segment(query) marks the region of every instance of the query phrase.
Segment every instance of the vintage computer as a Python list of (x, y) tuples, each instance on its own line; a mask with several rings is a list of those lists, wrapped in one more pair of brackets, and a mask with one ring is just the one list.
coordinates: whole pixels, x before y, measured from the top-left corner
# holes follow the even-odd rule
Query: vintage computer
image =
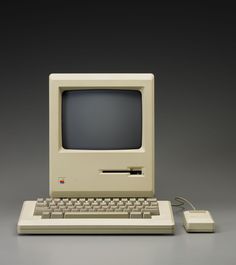
[(49, 108), (50, 130), (49, 143), (50, 147), (49, 166), (50, 197), (24, 202), (18, 223), (17, 230), (19, 234), (56, 233), (130, 233), (173, 234), (175, 225), (170, 201), (160, 201), (155, 198), (155, 169), (154, 97), (154, 76), (150, 74), (51, 74), (49, 78)]

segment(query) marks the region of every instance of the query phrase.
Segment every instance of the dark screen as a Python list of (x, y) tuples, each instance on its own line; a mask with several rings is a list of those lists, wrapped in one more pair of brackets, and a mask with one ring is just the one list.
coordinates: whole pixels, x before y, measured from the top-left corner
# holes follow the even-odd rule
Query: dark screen
[(78, 90), (68, 90), (63, 92), (62, 97), (62, 144), (65, 149), (77, 149), (100, 150), (135, 149), (140, 148), (142, 143), (142, 101), (141, 92), (137, 90), (115, 89), (80, 89)]

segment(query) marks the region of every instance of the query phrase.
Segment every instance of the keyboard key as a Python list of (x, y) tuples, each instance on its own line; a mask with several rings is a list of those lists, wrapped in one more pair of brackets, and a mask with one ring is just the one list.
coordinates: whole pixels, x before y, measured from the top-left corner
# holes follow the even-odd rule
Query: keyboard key
[(136, 200), (136, 198), (130, 198), (129, 201), (131, 202), (135, 202)]
[(142, 203), (145, 201), (144, 198), (138, 198), (138, 201)]
[(147, 206), (146, 205), (145, 210), (148, 211), (153, 215), (158, 215), (159, 214), (159, 210), (158, 207), (151, 206)]
[(54, 218), (56, 219), (57, 218), (63, 218), (63, 213), (61, 212), (52, 212), (51, 214), (51, 218), (55, 219)]
[(50, 212), (43, 212), (42, 215), (42, 219), (49, 219), (50, 217)]
[(62, 210), (57, 208), (52, 211), (54, 212), (61, 212)]
[(64, 213), (64, 218), (129, 218), (129, 216), (127, 212), (85, 212), (87, 213), (82, 212), (78, 212), (74, 213), (75, 212)]
[(114, 209), (115, 212), (123, 212), (123, 210), (119, 208)]
[(143, 214), (143, 218), (151, 218), (151, 213), (146, 211), (144, 211)]
[(35, 207), (34, 215), (42, 215), (43, 212), (47, 212), (51, 210), (47, 207)]
[(140, 212), (131, 212), (130, 214), (130, 218), (142, 218), (142, 213)]
[(147, 198), (146, 201), (151, 202), (157, 202), (157, 198)]
[(149, 205), (154, 206), (158, 206), (158, 202), (151, 202), (151, 204)]

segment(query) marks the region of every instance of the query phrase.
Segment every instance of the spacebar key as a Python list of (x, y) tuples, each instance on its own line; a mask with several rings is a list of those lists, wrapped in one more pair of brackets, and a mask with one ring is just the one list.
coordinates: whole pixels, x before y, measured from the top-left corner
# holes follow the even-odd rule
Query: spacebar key
[(64, 214), (64, 218), (129, 218), (129, 216), (128, 212), (67, 212)]

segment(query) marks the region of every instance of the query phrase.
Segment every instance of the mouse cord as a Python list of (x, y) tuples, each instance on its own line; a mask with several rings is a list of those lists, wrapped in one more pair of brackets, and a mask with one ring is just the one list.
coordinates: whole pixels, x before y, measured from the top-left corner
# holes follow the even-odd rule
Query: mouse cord
[(175, 207), (180, 207), (184, 208), (184, 204), (186, 203), (194, 210), (196, 210), (196, 208), (189, 200), (185, 198), (180, 196), (177, 196), (173, 199), (178, 203), (172, 203), (172, 206)]

